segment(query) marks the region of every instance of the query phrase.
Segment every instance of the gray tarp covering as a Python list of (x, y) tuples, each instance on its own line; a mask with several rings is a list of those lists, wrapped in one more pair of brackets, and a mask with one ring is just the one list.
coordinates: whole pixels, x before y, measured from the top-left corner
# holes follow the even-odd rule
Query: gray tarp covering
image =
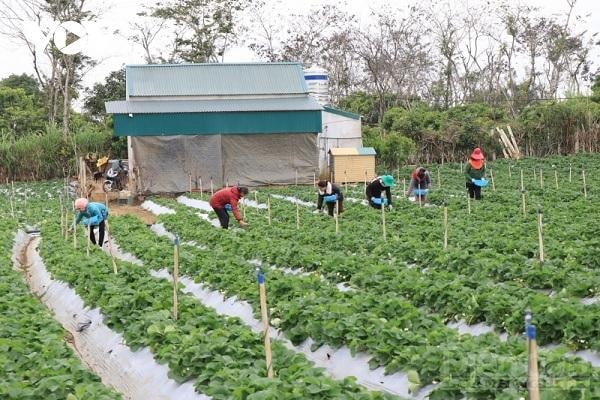
[(299, 134), (218, 135), (198, 135), (131, 137), (135, 168), (138, 173), (138, 190), (151, 193), (168, 192), (183, 192), (189, 190), (191, 173), (193, 188), (199, 188), (201, 180), (203, 189), (210, 190), (211, 177), (215, 189), (227, 184), (232, 185), (255, 186), (277, 184), (294, 184), (297, 176), (298, 183), (312, 183), (314, 174), (318, 167), (317, 135), (313, 133)]

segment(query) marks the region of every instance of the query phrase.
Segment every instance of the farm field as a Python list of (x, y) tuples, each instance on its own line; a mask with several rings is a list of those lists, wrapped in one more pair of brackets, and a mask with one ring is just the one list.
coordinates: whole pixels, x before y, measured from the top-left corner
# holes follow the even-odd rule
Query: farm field
[[(246, 229), (220, 230), (211, 225), (214, 213), (205, 209), (210, 193), (190, 193), (176, 199), (153, 197), (144, 205), (166, 207), (171, 213), (156, 216), (161, 228), (181, 238), (179, 273), (232, 300), (249, 303), (257, 320), (260, 314), (255, 265), (261, 265), (265, 275), (271, 326), (280, 330), (297, 347), (309, 340), (311, 350), (348, 348), (352, 354), (368, 355), (368, 365), (405, 380), (406, 391), (367, 388), (354, 378), (336, 379), (280, 340), (273, 340), (274, 379), (267, 379), (261, 335), (252, 331), (242, 319), (226, 317), (180, 288), (180, 318), (175, 322), (171, 315), (173, 285), (151, 271), (173, 271), (173, 242), (131, 215), (110, 217), (111, 232), (119, 249), (136, 257), (142, 265), (117, 259), (118, 274), (114, 274), (110, 256), (94, 247), (86, 256), (85, 233), (79, 230), (77, 247), (61, 233), (60, 203), (61, 183), (25, 183), (2, 187), (2, 266), (10, 286), (20, 286), (20, 295), (3, 296), (3, 309), (18, 310), (31, 302), (46, 319), (51, 317), (28, 293), (17, 272), (10, 267), (11, 248), (17, 229), (32, 225), (41, 229), (39, 253), (53, 278), (68, 283), (89, 307), (99, 307), (108, 326), (123, 336), (129, 348), (149, 348), (157, 361), (168, 366), (170, 377), (180, 383), (192, 381), (196, 391), (216, 399), (376, 399), (380, 398), (481, 399), (518, 399), (527, 397), (527, 349), (524, 334), (524, 311), (531, 310), (538, 333), (540, 384), (543, 399), (600, 399), (600, 301), (600, 155), (575, 156), (488, 163), (488, 179), (494, 176), (481, 201), (467, 202), (460, 164), (430, 165), (433, 184), (429, 204), (422, 207), (401, 197), (409, 170), (393, 171), (397, 178), (393, 211), (381, 213), (362, 204), (364, 184), (341, 184), (347, 199), (342, 216), (336, 221), (325, 214), (313, 215), (316, 199), (314, 187), (259, 188), (250, 193), (243, 211), (250, 226)], [(120, 398), (113, 391), (98, 385), (98, 379), (81, 368), (71, 370), (73, 385), (59, 384), (60, 389), (79, 398)], [(18, 362), (11, 361), (17, 377), (39, 368), (22, 363), (32, 357), (12, 351), (16, 346), (9, 340), (5, 345)], [(29, 320), (3, 313), (3, 318), (10, 318), (11, 331), (40, 333)], [(57, 365), (79, 362), (68, 349), (55, 357)], [(543, 217), (543, 255), (538, 237), (538, 209)], [(91, 395), (73, 388), (80, 382), (103, 394)], [(53, 321), (55, 346), (64, 346), (58, 327)], [(39, 382), (25, 379), (22, 390), (36, 390)], [(444, 205), (448, 214), (447, 248), (444, 248)], [(35, 341), (35, 336), (19, 335), (20, 340)]]

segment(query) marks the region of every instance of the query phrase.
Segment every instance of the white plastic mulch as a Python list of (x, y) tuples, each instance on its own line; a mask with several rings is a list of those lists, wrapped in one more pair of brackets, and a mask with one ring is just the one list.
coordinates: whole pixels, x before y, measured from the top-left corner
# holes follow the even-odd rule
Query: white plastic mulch
[(146, 348), (133, 352), (126, 344), (122, 335), (108, 328), (103, 322), (104, 317), (99, 309), (89, 309), (77, 293), (64, 282), (55, 280), (49, 274), (37, 250), (40, 238), (32, 238), (21, 230), (16, 235), (13, 250), (13, 261), (19, 270), (23, 271), (31, 291), (53, 312), (55, 318), (71, 335), (75, 352), (90, 369), (101, 378), (102, 382), (123, 394), (124, 398), (138, 400), (156, 399), (161, 400), (207, 400), (211, 398), (195, 392), (193, 382), (179, 384), (169, 378), (167, 366), (157, 363), (150, 351)]

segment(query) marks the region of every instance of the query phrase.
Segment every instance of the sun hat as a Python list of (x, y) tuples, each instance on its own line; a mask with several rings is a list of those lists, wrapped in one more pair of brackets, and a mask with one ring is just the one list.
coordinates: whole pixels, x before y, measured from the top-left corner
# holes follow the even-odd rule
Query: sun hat
[(381, 177), (381, 181), (383, 185), (387, 187), (391, 187), (395, 184), (393, 176), (389, 175), (384, 175)]

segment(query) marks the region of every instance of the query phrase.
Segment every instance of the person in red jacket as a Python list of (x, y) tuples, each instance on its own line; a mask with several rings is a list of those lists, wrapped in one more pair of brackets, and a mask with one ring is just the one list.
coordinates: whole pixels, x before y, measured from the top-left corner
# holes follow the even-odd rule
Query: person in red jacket
[(228, 229), (229, 223), (229, 216), (228, 209), (230, 209), (241, 227), (245, 227), (247, 225), (243, 220), (238, 208), (238, 201), (248, 193), (248, 188), (235, 186), (233, 187), (228, 187), (221, 189), (214, 193), (209, 202), (219, 219), (222, 229)]

